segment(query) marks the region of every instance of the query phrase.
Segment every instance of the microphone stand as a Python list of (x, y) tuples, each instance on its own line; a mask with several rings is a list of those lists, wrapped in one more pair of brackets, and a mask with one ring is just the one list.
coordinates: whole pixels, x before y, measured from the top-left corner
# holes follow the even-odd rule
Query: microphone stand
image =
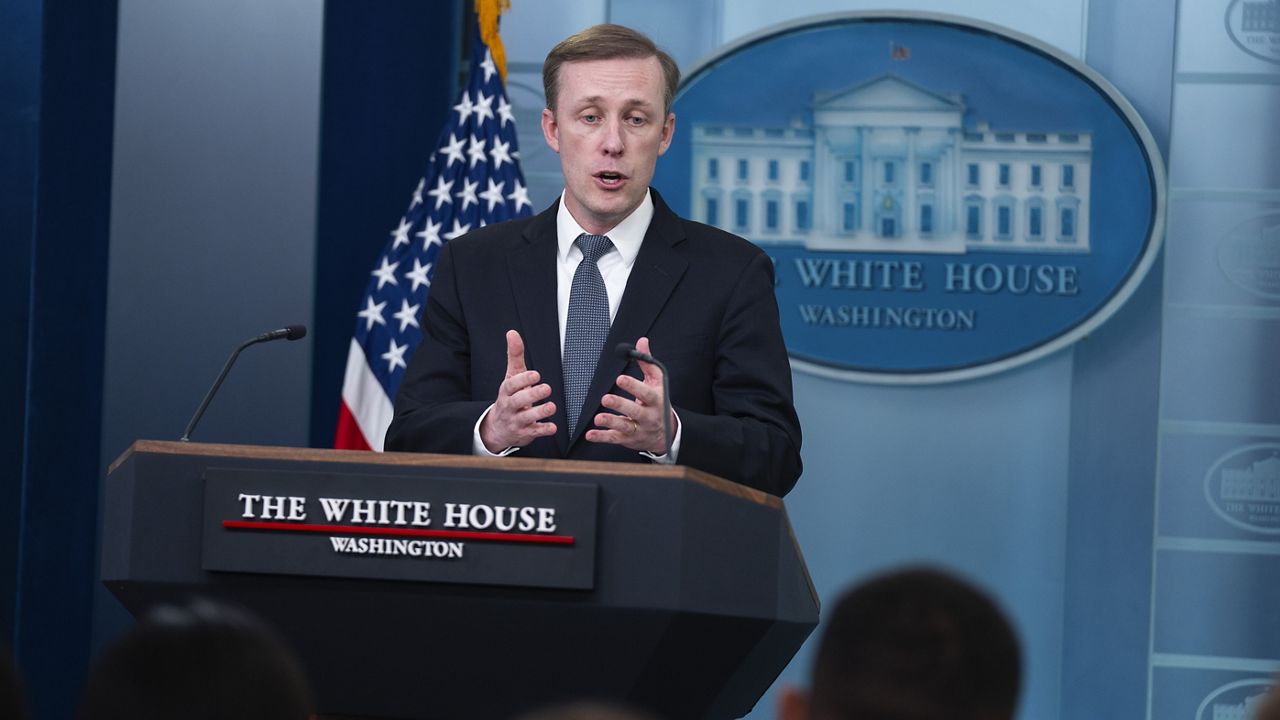
[(282, 339), (295, 340), (305, 336), (307, 330), (302, 326), (288, 326), (290, 327), (262, 334), (244, 342), (233, 351), (227, 360), (189, 422), (183, 434), (180, 438), (180, 442), (189, 442), (191, 434), (241, 352), (248, 347), (254, 344)]

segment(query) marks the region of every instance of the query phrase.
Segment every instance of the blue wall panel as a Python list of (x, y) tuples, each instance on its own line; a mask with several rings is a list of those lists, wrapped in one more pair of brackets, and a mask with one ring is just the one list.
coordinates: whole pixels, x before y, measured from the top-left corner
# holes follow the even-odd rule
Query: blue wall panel
[(0, 237), (6, 238), (4, 261), (0, 263), (0, 332), (7, 341), (0, 344), (0, 471), (0, 645), (12, 646), (14, 626), (14, 607), (19, 551), (27, 396), (28, 338), (31, 306), (30, 285), (36, 186), (42, 7), (40, 0), (17, 0), (0, 5)]
[(70, 718), (88, 665), (92, 589), (94, 582), (99, 440), (100, 431), (115, 64), (116, 2), (53, 0), (43, 3), (40, 90), (38, 109), (39, 137), (30, 272), (27, 396), (21, 484), (23, 493), (15, 606), (15, 647), (17, 659), (29, 683), (36, 718)]

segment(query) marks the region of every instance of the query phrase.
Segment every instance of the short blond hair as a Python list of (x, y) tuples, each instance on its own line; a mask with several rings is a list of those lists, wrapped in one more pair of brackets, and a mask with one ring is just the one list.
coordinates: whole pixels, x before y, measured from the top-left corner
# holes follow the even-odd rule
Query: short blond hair
[(600, 24), (588, 28), (563, 40), (550, 51), (543, 65), (543, 82), (547, 108), (555, 112), (558, 93), (558, 76), (560, 67), (565, 63), (597, 60), (658, 58), (664, 77), (664, 116), (670, 112), (681, 73), (675, 60), (645, 35), (633, 29), (618, 24)]

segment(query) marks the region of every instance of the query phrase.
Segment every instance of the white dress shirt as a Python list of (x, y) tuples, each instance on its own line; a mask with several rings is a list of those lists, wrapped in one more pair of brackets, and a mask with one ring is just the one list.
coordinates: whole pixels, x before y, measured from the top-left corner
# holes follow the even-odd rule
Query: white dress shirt
[[(615, 318), (633, 266), (654, 213), (654, 206), (650, 193), (646, 193), (641, 204), (619, 224), (605, 233), (614, 246), (602, 255), (597, 262), (608, 295), (610, 323)], [(562, 363), (572, 281), (583, 254), (575, 243), (579, 235), (588, 234), (572, 216), (566, 206), (562, 191), (557, 216), (557, 305)], [(499, 453), (492, 453), (484, 445), (480, 436), (480, 425), (493, 406), (491, 405), (479, 418), (473, 431), (473, 454), (487, 456), (504, 456), (515, 452), (520, 448), (508, 448)], [(680, 424), (677, 415), (670, 456), (641, 452), (660, 464), (675, 464), (682, 435)]]

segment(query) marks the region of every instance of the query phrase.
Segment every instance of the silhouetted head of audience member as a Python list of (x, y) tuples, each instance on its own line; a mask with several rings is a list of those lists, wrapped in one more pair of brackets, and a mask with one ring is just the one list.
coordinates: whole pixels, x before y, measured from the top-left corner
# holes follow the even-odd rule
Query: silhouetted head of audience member
[(1280, 674), (1273, 679), (1273, 683), (1265, 695), (1258, 708), (1252, 720), (1280, 720)]
[(656, 716), (619, 704), (608, 702), (589, 700), (582, 700), (547, 706), (519, 716), (516, 720), (659, 720)]
[(27, 713), (21, 679), (16, 667), (12, 656), (6, 648), (0, 646), (0, 718), (11, 718), (15, 720), (20, 720), (27, 717)]
[(823, 632), (815, 662), (811, 690), (785, 689), (779, 701), (780, 720), (1007, 720), (1013, 717), (1017, 702), (1021, 673), (1019, 644), (1013, 628), (997, 605), (981, 591), (953, 575), (930, 569), (910, 569), (879, 576), (854, 588), (839, 599)]
[(80, 710), (80, 720), (307, 720), (313, 710), (308, 684), (295, 656), (274, 632), (245, 611), (202, 599), (185, 606), (163, 606), (151, 611), (142, 621), (104, 651), (92, 669)]

